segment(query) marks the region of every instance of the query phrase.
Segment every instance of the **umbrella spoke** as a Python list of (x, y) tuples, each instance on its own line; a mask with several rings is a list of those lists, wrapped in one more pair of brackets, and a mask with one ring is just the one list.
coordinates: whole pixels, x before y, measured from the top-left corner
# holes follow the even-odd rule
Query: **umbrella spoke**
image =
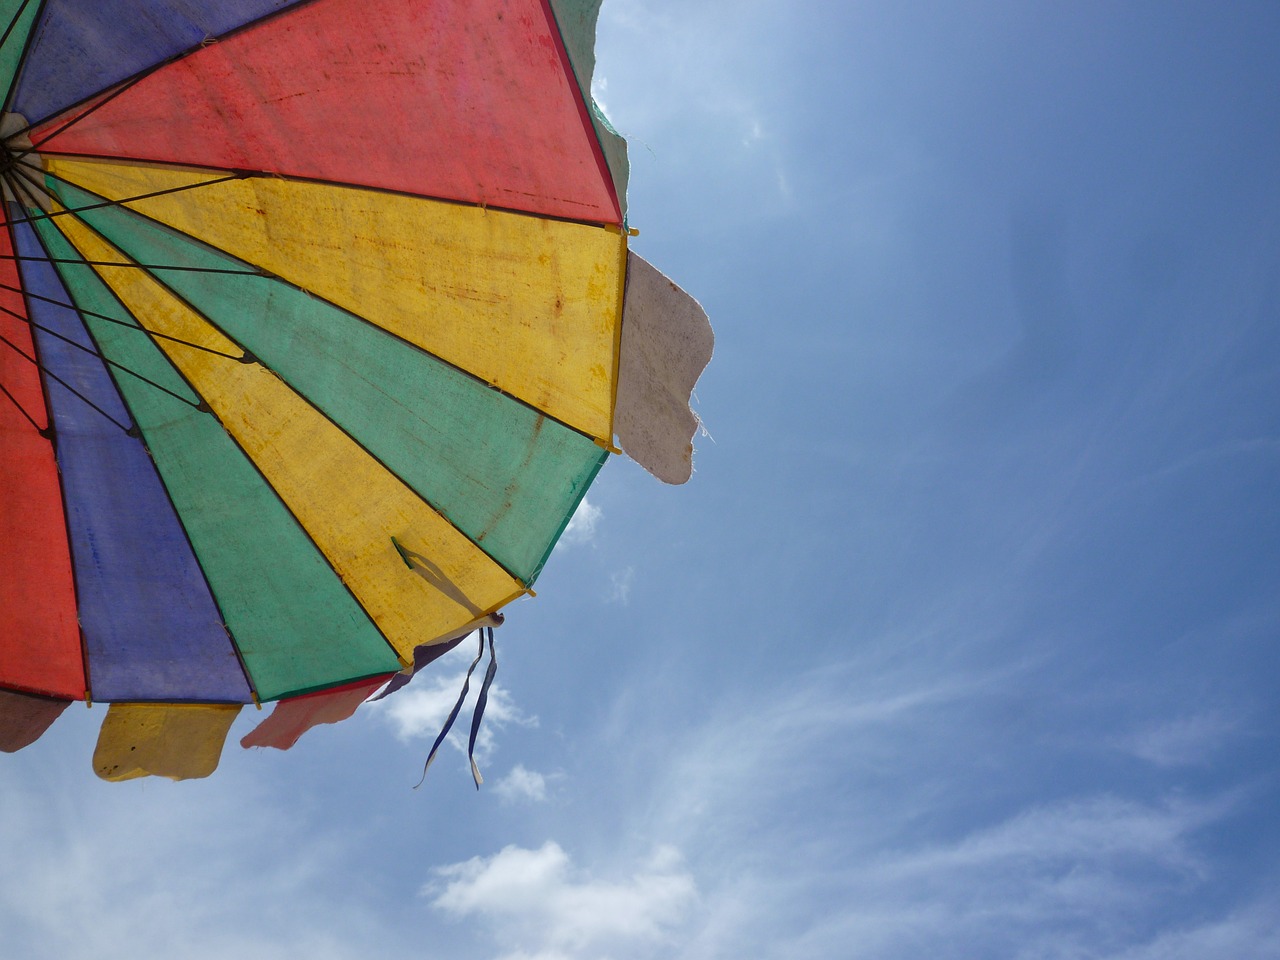
[(114, 200), (109, 199), (91, 204), (72, 207), (24, 217), (0, 219), (0, 226), (10, 224), (33, 223), (39, 220), (51, 219), (109, 207), (124, 207), (132, 203), (155, 198), (160, 196), (192, 190), (199, 187), (217, 184), (232, 180), (245, 179), (256, 175), (249, 171), (238, 171), (217, 179), (201, 181)]
[(257, 276), (262, 274), (257, 271), (250, 271), (157, 264), (139, 263), (124, 261), (80, 260), (68, 258), (58, 258), (45, 256), (0, 255), (0, 259), (23, 262), (30, 261), (57, 264), (84, 265), (99, 267), (138, 269), (146, 272), (165, 271), (226, 274)]
[(37, 367), (45, 376), (54, 381), (130, 436), (136, 436), (137, 432), (135, 427), (124, 425), (83, 393), (41, 363), (36, 357), (32, 356), (0, 333), (0, 342), (6, 345), (22, 358)]
[[(140, 263), (131, 261), (63, 260), (49, 257), (43, 258), (26, 257), (15, 254), (2, 259), (28, 260), (37, 259), (52, 263), (82, 263), (90, 266), (135, 268), (150, 272), (159, 271), (169, 271), (245, 275), (264, 275), (262, 271), (246, 263), (247, 269), (238, 269), (226, 267), (204, 267), (189, 265)], [(57, 192), (37, 182), (25, 171), (15, 168), (8, 172), (14, 173), (45, 191), (61, 204), (62, 199)], [(6, 181), (15, 190), (21, 185), (17, 179), (6, 176)], [(120, 203), (109, 203), (99, 204), (98, 208), (116, 206)], [(240, 179), (237, 174), (224, 179)], [(29, 186), (25, 191), (29, 196), (32, 192)], [(44, 206), (35, 201), (34, 206)], [(31, 222), (40, 218), (32, 218)]]
[[(43, 135), (41, 142), (51, 139), (88, 117), (125, 92), (144, 78), (148, 74), (141, 74), (126, 81), (55, 129)], [(14, 132), (11, 136), (16, 137), (29, 135), (33, 125), (28, 123)], [(16, 154), (14, 158), (19, 159), (35, 151), (36, 146), (34, 145)]]
[(45, 435), (48, 428), (41, 427), (31, 414), (11, 392), (0, 382), (0, 393), (3, 393), (13, 404), (24, 418), (30, 423), (37, 433)]
[[(110, 368), (119, 370), (193, 408), (202, 412), (208, 412), (208, 407), (202, 402), (194, 402), (137, 371), (106, 356), (98, 349), (84, 344), (9, 308), (0, 306), (0, 311), (53, 338), (95, 358)], [(0, 334), (0, 339), (25, 360), (130, 436), (138, 435), (137, 427), (124, 425), (78, 389), (65, 380), (34, 356), (30, 355)], [(27, 291), (25, 295), (75, 312), (83, 322), (85, 314), (77, 305)], [(96, 318), (155, 337), (165, 336), (147, 330), (140, 325), (94, 313)], [(245, 362), (249, 355), (234, 356), (202, 345), (179, 340), (183, 345)], [(15, 257), (15, 259), (40, 260), (51, 263), (61, 262), (55, 258)], [(23, 292), (8, 284), (0, 284), (0, 288)], [(68, 257), (65, 262), (76, 263)]]
[[(18, 173), (17, 167), (13, 167), (3, 171), (0, 175), (8, 191), (12, 194), (14, 199), (20, 201), (24, 206), (35, 207), (40, 206), (37, 194), (33, 192), (29, 185)], [(6, 217), (6, 225), (8, 221)]]
[(26, 9), (30, 5), (30, 0), (22, 0), (22, 2), (14, 13), (0, 38), (0, 49), (6, 43), (22, 17)]
[[(247, 351), (237, 354), (230, 354), (208, 346), (156, 331), (150, 330), (136, 323), (132, 323), (107, 315), (78, 307), (74, 304), (30, 292), (26, 292), (28, 297), (57, 306), (78, 311), (83, 316), (89, 316), (118, 326), (144, 333), (151, 337), (165, 340), (241, 362), (254, 362), (256, 358)], [(38, 329), (45, 330), (47, 328), (0, 306), (0, 311), (11, 314)], [(0, 282), (0, 290), (8, 290), (19, 293), (23, 292), (20, 288)], [(102, 356), (99, 352), (94, 355)]]
[[(208, 409), (202, 404), (194, 403), (151, 379), (105, 356), (101, 351), (84, 345), (50, 328), (22, 316), (14, 311), (0, 306), (1, 311), (25, 322), (30, 326), (100, 360), (110, 367), (120, 370), (194, 408), (203, 411)], [(243, 359), (216, 350), (171, 337), (166, 337), (183, 345), (205, 350), (230, 359)], [(36, 364), (41, 371), (53, 376), (39, 361), (14, 347), (20, 353), (27, 359)], [(117, 321), (112, 321), (121, 326), (148, 333), (144, 328)], [(15, 346), (1, 335), (0, 340), (4, 340), (11, 346)]]

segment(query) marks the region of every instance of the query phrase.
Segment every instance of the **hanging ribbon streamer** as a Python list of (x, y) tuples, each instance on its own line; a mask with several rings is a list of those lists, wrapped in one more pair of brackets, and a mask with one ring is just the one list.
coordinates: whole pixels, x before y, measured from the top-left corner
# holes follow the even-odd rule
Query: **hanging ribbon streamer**
[(434, 743), (424, 766), (422, 777), (414, 789), (420, 787), (438, 751), (451, 729), (466, 699), (472, 674), (484, 655), (486, 636), (488, 641), (490, 660), (474, 710), (468, 748), (468, 756), (477, 790), (484, 780), (474, 759), (475, 746), (489, 691), (496, 673), (497, 666), (492, 626), (479, 631), (479, 647), (476, 656), (468, 669), (459, 697)]
[(487, 628), (489, 651), (489, 662), (476, 705), (473, 716), (468, 748), (468, 754), (474, 781), (478, 790), (483, 780), (474, 758), (475, 746), (482, 718), (487, 702), (489, 691), (497, 670), (496, 654), (494, 645), (492, 628)]

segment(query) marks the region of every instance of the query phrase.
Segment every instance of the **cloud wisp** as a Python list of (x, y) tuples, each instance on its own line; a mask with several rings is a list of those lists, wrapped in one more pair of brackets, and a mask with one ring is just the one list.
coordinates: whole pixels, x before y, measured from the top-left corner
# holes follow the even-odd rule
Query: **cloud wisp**
[(1223, 741), (1239, 730), (1240, 722), (1219, 712), (1203, 712), (1146, 726), (1115, 741), (1118, 748), (1158, 767), (1172, 768), (1205, 764)]
[(317, 833), (293, 811), (266, 802), (262, 791), (226, 770), (221, 778), (197, 784), (94, 784), (72, 796), (56, 796), (16, 778), (0, 788), (0, 840), (11, 868), (0, 881), (0, 917), (4, 917), (4, 954), (15, 957), (55, 956), (69, 960), (122, 960), (142, 954), (206, 960), (235, 955), (304, 956), (336, 960), (395, 953), (394, 936), (377, 915), (381, 905), (366, 898), (364, 888), (337, 897), (330, 878), (343, 875), (360, 845), (355, 838)]
[[(1280, 928), (1248, 905), (1274, 892), (1266, 881), (1227, 890), (1213, 841), (1251, 801), (1247, 783), (1203, 793), (1128, 783), (1110, 788), (1083, 774), (1058, 786), (1052, 766), (1080, 762), (1055, 742), (1018, 743), (1018, 737), (996, 734), (981, 715), (982, 706), (1026, 685), (1040, 663), (987, 672), (924, 659), (916, 668), (894, 672), (866, 663), (828, 671), (742, 710), (717, 714), (684, 736), (659, 760), (644, 826), (628, 825), (636, 833), (668, 838), (681, 849), (700, 890), (699, 913), (678, 956), (692, 960), (731, 954), (781, 958), (856, 955), (863, 960), (906, 960), (917, 957), (1082, 958), (1155, 958), (1164, 944), (1179, 958), (1201, 941), (1241, 944), (1241, 957), (1263, 957)], [(1204, 717), (1193, 723), (1170, 722), (1142, 738), (1145, 758), (1130, 749), (1131, 763), (1190, 763), (1230, 730), (1223, 720)], [(1005, 775), (1025, 749), (1053, 755), (1044, 767), (1028, 765), (1019, 778)], [(1116, 742), (1100, 740), (1088, 749), (1094, 763), (1115, 763)]]

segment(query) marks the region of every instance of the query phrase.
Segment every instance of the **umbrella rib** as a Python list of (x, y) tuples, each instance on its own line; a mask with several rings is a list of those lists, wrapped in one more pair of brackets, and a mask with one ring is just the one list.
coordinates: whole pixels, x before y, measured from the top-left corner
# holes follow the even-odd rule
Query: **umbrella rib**
[[(15, 198), (25, 197), (28, 206), (40, 208), (37, 197), (24, 178), (20, 177), (19, 168), (15, 165), (5, 170), (0, 176), (13, 194)], [(6, 217), (5, 224), (11, 222)]]
[(254, 276), (264, 275), (257, 271), (237, 271), (233, 270), (189, 267), (173, 265), (133, 263), (125, 262), (59, 258), (44, 256), (0, 255), (0, 259), (24, 262), (29, 261), (62, 264), (120, 268), (139, 269), (146, 271), (170, 271), (198, 273), (244, 275)]
[(32, 415), (10, 391), (0, 381), (0, 390), (12, 403), (37, 432), (43, 436), (47, 436), (47, 429), (43, 427), (36, 421)]
[[(91, 105), (82, 112), (77, 114), (52, 132), (41, 139), (40, 144), (57, 136), (106, 105), (141, 81), (148, 74), (140, 74), (123, 82), (116, 88)], [(24, 149), (13, 154), (14, 160), (20, 160), (37, 150), (39, 144), (33, 142), (31, 147)], [(13, 133), (12, 137), (29, 135), (34, 126), (30, 122)]]
[[(229, 359), (252, 363), (256, 359), (248, 350), (239, 355), (229, 354), (211, 347), (166, 334), (151, 330), (136, 323), (132, 323), (100, 313), (80, 308), (70, 303), (28, 292), (30, 297), (53, 305), (77, 311), (81, 314), (126, 328), (144, 333), (152, 337), (164, 340)], [(20, 293), (24, 292), (19, 288), (0, 282), (0, 290), (7, 290)], [(40, 329), (45, 329), (27, 318), (18, 318)], [(1, 307), (4, 312), (13, 313)]]
[(0, 342), (8, 346), (22, 358), (32, 364), (45, 375), (59, 384), (130, 436), (137, 436), (137, 428), (124, 425), (117, 420), (81, 392), (48, 368), (36, 358), (28, 354), (5, 336), (0, 335)]
[[(279, 7), (257, 18), (235, 26), (220, 35), (203, 38), (200, 43), (182, 50), (157, 63), (145, 67), (130, 77), (123, 78), (117, 82), (121, 85), (115, 89), (100, 103), (69, 121), (66, 125), (44, 139), (46, 141), (80, 120), (109, 100), (114, 98), (150, 75), (197, 52), (212, 43), (224, 40), (236, 34), (253, 28), (262, 23), (289, 13), (297, 8), (313, 4), (319, 0), (300, 0), (296, 2)], [(78, 101), (60, 108), (54, 113), (30, 121), (18, 133), (25, 133), (59, 116), (65, 115), (92, 101), (94, 97), (103, 96), (107, 88), (91, 92)]]
[[(268, 170), (237, 169), (232, 179), (264, 178), (336, 187), (409, 198), (508, 214), (542, 220), (604, 229), (615, 232), (630, 232), (618, 222), (589, 219), (539, 212), (496, 204), (434, 194), (420, 193), (371, 184), (363, 184)], [(224, 171), (226, 167), (189, 162), (175, 163), (154, 158), (125, 156), (117, 154), (98, 154), (65, 152), (54, 149), (41, 149), (41, 156), (108, 161), (128, 165), (155, 165), (163, 167), (211, 171)], [(47, 176), (63, 179), (52, 173)]]
[[(4, 307), (0, 307), (0, 312), (13, 316), (24, 323), (100, 360), (105, 364), (128, 374), (145, 383), (202, 412), (207, 412), (208, 408), (202, 402), (195, 403), (132, 369), (108, 358), (99, 350), (88, 347), (62, 334)], [(35, 357), (29, 356), (6, 338), (0, 337), (4, 342), (48, 376), (56, 381), (130, 435), (136, 435), (136, 427), (126, 427), (45, 366)], [(131, 327), (149, 335), (152, 333), (140, 325), (135, 325), (93, 314), (122, 326)], [(50, 298), (23, 293), (71, 309), (83, 316), (83, 312), (75, 304), (60, 304)], [(72, 261), (59, 261), (48, 257), (47, 262), (76, 262)], [(23, 259), (39, 261), (43, 258), (28, 257)], [(197, 344), (186, 344), (201, 349)], [(7, 285), (0, 285), (8, 289), (13, 289)]]
[(150, 192), (116, 200), (108, 200), (79, 207), (64, 207), (59, 210), (12, 219), (0, 220), (0, 223), (32, 224), (41, 220), (50, 220), (60, 217), (104, 208), (120, 206), (171, 194), (192, 190), (199, 187), (215, 185), (234, 180), (244, 179), (256, 175), (250, 171), (237, 171), (224, 177)]
[[(52, 263), (60, 262), (83, 263), (93, 266), (103, 266), (133, 268), (139, 268), (150, 271), (159, 270), (170, 270), (184, 272), (216, 274), (251, 275), (262, 274), (261, 270), (254, 268), (247, 270), (236, 270), (220, 268), (205, 268), (186, 266), (155, 264), (143, 264), (132, 262), (92, 261), (87, 260), (69, 261), (62, 261), (52, 258), (24, 258), (28, 259), (44, 259)], [(15, 169), (10, 173), (16, 173), (30, 183), (33, 179), (24, 171)], [(61, 203), (61, 198), (50, 190), (49, 194)], [(16, 188), (18, 181), (10, 177), (10, 183)], [(31, 197), (31, 190), (28, 186), (25, 192)]]
[[(105, 364), (129, 374), (137, 379), (154, 387), (182, 402), (202, 412), (207, 409), (203, 404), (195, 403), (139, 373), (107, 357), (98, 350), (86, 346), (54, 330), (22, 316), (8, 308), (0, 307), (0, 312), (11, 315), (32, 327), (100, 360)], [(119, 321), (112, 322), (147, 333), (151, 333), (141, 327), (123, 323)], [(233, 359), (241, 359), (210, 350), (210, 352)], [(31, 357), (25, 358), (39, 366), (39, 361)], [(14, 345), (6, 340), (9, 345)]]
[[(27, 56), (35, 37), (37, 31), (29, 28), (22, 44), (22, 50), (16, 61), (14, 73), (7, 88), (4, 92), (3, 103), (3, 109), (7, 111), (16, 92), (20, 81)], [(24, 10), (18, 9), (5, 32), (4, 41), (0, 41), (0, 47), (6, 42), (22, 16)], [(29, 0), (24, 0), (20, 7), (24, 8), (29, 5)], [(39, 18), (42, 11), (36, 10), (35, 18)], [(38, 0), (42, 7), (46, 0)]]
[(26, 9), (30, 5), (30, 0), (23, 0), (20, 4), (0, 38), (0, 49), (6, 43), (22, 17)]

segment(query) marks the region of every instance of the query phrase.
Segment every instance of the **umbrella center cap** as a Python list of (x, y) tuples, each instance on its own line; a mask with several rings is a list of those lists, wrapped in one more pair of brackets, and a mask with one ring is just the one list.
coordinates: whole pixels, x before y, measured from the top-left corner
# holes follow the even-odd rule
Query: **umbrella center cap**
[(52, 209), (52, 202), (44, 187), (44, 172), (41, 158), (34, 148), (29, 136), (29, 126), (25, 118), (16, 113), (7, 112), (0, 116), (0, 189), (4, 200), (16, 202), (27, 208), (37, 207), (47, 212)]

